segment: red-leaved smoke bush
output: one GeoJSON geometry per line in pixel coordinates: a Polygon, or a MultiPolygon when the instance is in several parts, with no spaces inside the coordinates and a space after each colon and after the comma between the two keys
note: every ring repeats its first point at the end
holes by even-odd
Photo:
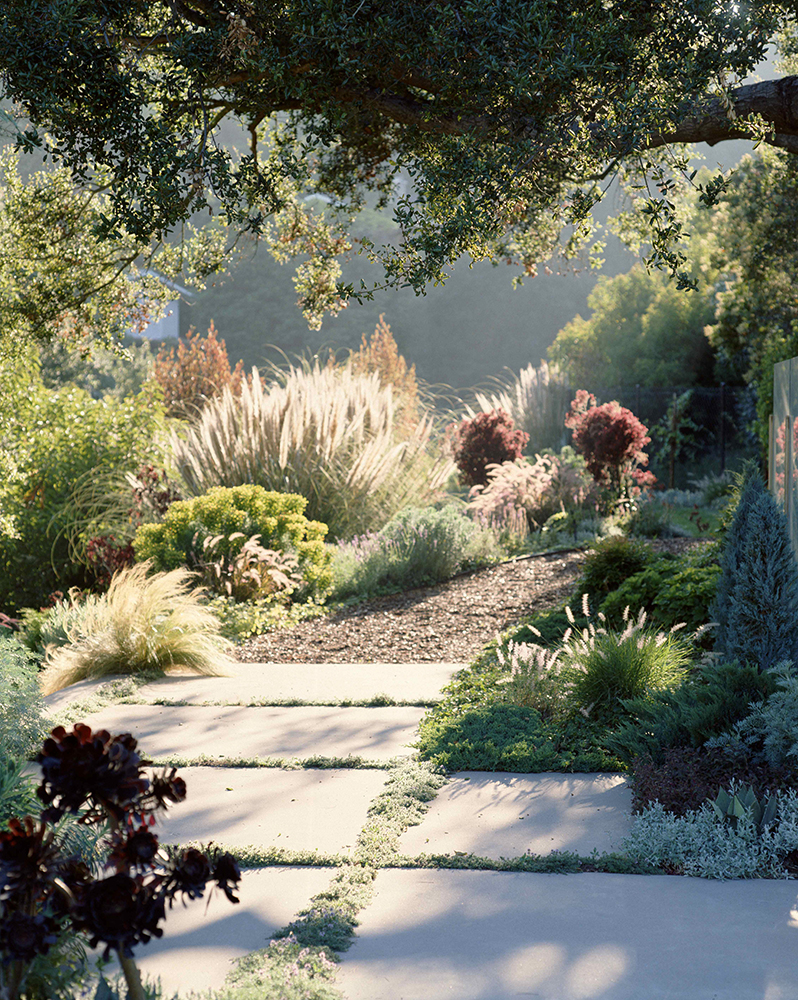
{"type": "Polygon", "coordinates": [[[488,465],[518,460],[529,439],[529,435],[521,429],[515,428],[513,419],[504,410],[495,409],[463,420],[459,425],[452,425],[449,432],[452,437],[454,460],[460,472],[462,482],[468,486],[485,485],[488,480],[488,465]]]}
{"type": "Polygon", "coordinates": [[[618,499],[636,495],[642,488],[654,485],[656,480],[652,473],[643,468],[648,462],[648,455],[642,450],[651,440],[644,425],[631,411],[623,407],[615,400],[597,407],[595,396],[584,390],[578,390],[564,424],[573,431],[573,447],[583,455],[588,469],[597,483],[607,489],[618,499]]]}

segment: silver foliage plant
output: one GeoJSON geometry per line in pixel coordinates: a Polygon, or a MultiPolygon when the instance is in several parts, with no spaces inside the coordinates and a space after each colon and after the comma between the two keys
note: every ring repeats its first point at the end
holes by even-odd
{"type": "Polygon", "coordinates": [[[784,862],[786,856],[798,848],[798,791],[791,789],[779,793],[775,821],[760,832],[752,816],[743,817],[734,826],[719,819],[708,802],[680,817],[668,811],[658,802],[648,805],[633,821],[632,833],[624,842],[623,849],[633,859],[674,868],[690,876],[718,879],[759,878],[789,878],[784,862]]]}

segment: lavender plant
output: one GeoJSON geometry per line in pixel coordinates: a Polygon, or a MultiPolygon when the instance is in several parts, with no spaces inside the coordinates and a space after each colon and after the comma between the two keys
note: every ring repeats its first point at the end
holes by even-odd
{"type": "Polygon", "coordinates": [[[186,798],[186,783],[171,769],[148,778],[134,738],[128,734],[116,736],[78,724],[69,733],[62,727],[54,728],[37,757],[43,776],[36,794],[44,807],[38,820],[29,815],[10,819],[7,830],[0,832],[0,995],[5,1000],[20,1000],[34,960],[48,953],[69,935],[83,936],[91,947],[104,946],[104,958],[116,952],[127,984],[129,1000],[147,1000],[132,949],[163,933],[161,924],[176,898],[200,899],[212,882],[233,902],[241,873],[232,855],[187,848],[163,850],[152,828],[155,813],[186,798]],[[101,872],[95,873],[65,842],[59,821],[68,814],[77,817],[80,824],[101,832],[104,858],[101,872]]]}
{"type": "Polygon", "coordinates": [[[451,505],[438,510],[431,508],[409,508],[395,517],[379,533],[366,533],[338,546],[334,564],[334,596],[340,598],[355,593],[369,593],[382,588],[406,589],[435,583],[451,578],[468,563],[486,564],[499,558],[499,548],[493,531],[487,526],[479,524],[451,505]]]}

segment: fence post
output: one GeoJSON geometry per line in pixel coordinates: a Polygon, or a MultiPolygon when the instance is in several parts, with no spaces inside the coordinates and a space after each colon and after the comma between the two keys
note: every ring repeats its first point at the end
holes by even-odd
{"type": "Polygon", "coordinates": [[[721,461],[721,466],[720,471],[722,476],[725,470],[725,382],[721,382],[720,387],[720,439],[721,461]]]}

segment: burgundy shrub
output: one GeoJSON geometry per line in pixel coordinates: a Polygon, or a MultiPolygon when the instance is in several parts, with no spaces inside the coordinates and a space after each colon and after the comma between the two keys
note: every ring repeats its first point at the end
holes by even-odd
{"type": "Polygon", "coordinates": [[[487,466],[515,460],[521,457],[524,448],[530,436],[522,430],[515,428],[513,420],[505,411],[498,409],[479,414],[472,419],[465,418],[454,430],[453,437],[454,460],[460,472],[462,482],[468,486],[485,485],[488,479],[487,466]]]}
{"type": "Polygon", "coordinates": [[[597,483],[611,490],[618,496],[627,496],[643,487],[653,485],[656,480],[652,474],[640,467],[648,464],[648,455],[642,450],[650,441],[646,428],[634,414],[616,401],[597,406],[595,396],[579,389],[564,423],[573,431],[573,447],[583,455],[588,469],[597,483]]]}

